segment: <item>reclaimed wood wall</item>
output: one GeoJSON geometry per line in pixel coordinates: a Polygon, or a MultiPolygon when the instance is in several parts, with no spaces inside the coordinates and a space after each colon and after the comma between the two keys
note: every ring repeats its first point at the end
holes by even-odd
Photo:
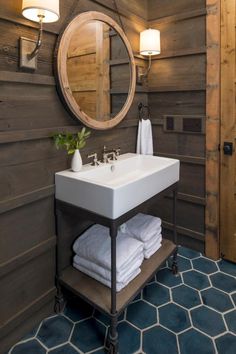
{"type": "MultiPolygon", "coordinates": [[[[42,47],[39,54],[37,71],[34,73],[20,72],[18,65],[19,36],[33,38],[37,35],[36,24],[23,18],[21,14],[21,0],[8,1],[0,0],[0,152],[0,287],[1,291],[0,314],[0,349],[4,352],[39,321],[53,311],[53,303],[55,292],[54,278],[55,274],[55,242],[54,201],[54,175],[56,171],[66,169],[69,165],[69,160],[64,152],[55,150],[51,139],[52,133],[65,130],[76,131],[81,127],[80,123],[71,118],[60,101],[56,89],[53,70],[54,50],[58,35],[69,19],[79,13],[90,10],[101,11],[120,23],[112,1],[104,0],[71,0],[61,1],[61,19],[56,23],[45,26],[42,47]]],[[[147,103],[146,87],[138,88],[131,108],[124,122],[114,129],[107,131],[94,131],[83,152],[83,160],[87,162],[86,155],[94,151],[101,152],[104,144],[110,147],[120,147],[122,153],[135,151],[137,124],[137,107],[139,102],[147,103]]],[[[140,31],[146,28],[146,16],[147,12],[146,1],[132,0],[119,0],[117,3],[121,13],[121,20],[134,52],[138,52],[140,31]]],[[[124,100],[125,92],[120,91],[120,101],[124,100]]],[[[136,60],[143,65],[141,59],[136,60]]]]}
{"type": "MultiPolygon", "coordinates": [[[[149,27],[159,29],[161,33],[161,55],[154,57],[148,81],[149,91],[148,99],[153,123],[155,153],[161,156],[177,158],[181,161],[181,176],[178,199],[177,217],[179,242],[187,246],[204,251],[205,237],[205,126],[206,104],[206,45],[205,41],[206,25],[206,0],[168,0],[164,1],[148,0],[148,13],[149,27]]],[[[159,205],[155,212],[163,218],[165,228],[171,231],[171,198],[165,198],[159,205]]]]}

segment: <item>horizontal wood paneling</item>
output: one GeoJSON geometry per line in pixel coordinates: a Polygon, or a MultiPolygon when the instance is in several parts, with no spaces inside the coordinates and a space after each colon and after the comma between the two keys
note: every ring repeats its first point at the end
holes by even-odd
{"type": "Polygon", "coordinates": [[[158,153],[162,153],[183,155],[196,157],[200,157],[205,158],[205,146],[204,144],[205,140],[205,136],[201,135],[193,135],[183,134],[163,133],[163,128],[158,126],[153,126],[153,133],[155,137],[154,140],[154,150],[158,153]]]}
{"type": "MultiPolygon", "coordinates": [[[[148,79],[149,89],[148,101],[150,106],[153,121],[157,120],[161,124],[153,126],[154,144],[154,150],[157,155],[175,158],[181,160],[177,216],[179,243],[204,251],[205,221],[205,169],[206,159],[205,144],[206,86],[206,8],[205,0],[180,0],[176,2],[172,0],[160,1],[150,0],[148,11],[150,27],[161,30],[161,47],[162,51],[159,56],[154,57],[148,79]],[[182,117],[192,118],[201,117],[202,130],[198,132],[182,132],[178,123],[182,117]],[[165,117],[176,117],[176,125],[174,131],[170,133],[163,129],[165,117]]],[[[170,237],[171,225],[170,198],[164,198],[154,212],[162,217],[166,235],[170,237]]]]}
{"type": "Polygon", "coordinates": [[[180,57],[166,59],[155,61],[153,61],[149,76],[149,89],[161,88],[168,87],[166,88],[176,87],[180,91],[182,86],[190,91],[194,89],[199,91],[205,87],[205,55],[199,55],[197,56],[190,56],[182,58],[180,57]]]}
{"type": "Polygon", "coordinates": [[[5,277],[1,278],[1,319],[0,325],[4,327],[7,322],[11,321],[11,317],[13,317],[18,313],[23,311],[27,306],[45,293],[50,289],[51,289],[54,281],[55,271],[55,251],[49,251],[31,261],[30,264],[28,263],[10,273],[5,277]]]}
{"type": "Polygon", "coordinates": [[[53,196],[40,200],[34,203],[29,204],[5,213],[1,215],[1,230],[0,247],[1,251],[0,258],[0,264],[7,262],[45,241],[55,235],[55,227],[52,221],[54,218],[54,203],[53,196]]]}
{"type": "MultiPolygon", "coordinates": [[[[55,291],[54,285],[55,265],[54,176],[55,172],[69,167],[71,157],[67,157],[66,153],[55,149],[51,138],[53,133],[66,131],[77,132],[81,127],[81,123],[70,116],[60,100],[56,90],[53,66],[54,50],[59,33],[72,17],[79,13],[90,10],[101,11],[120,22],[112,0],[68,0],[60,2],[61,17],[58,22],[44,25],[43,43],[38,58],[38,68],[35,73],[21,72],[18,67],[19,36],[37,38],[37,24],[27,20],[21,15],[21,0],[0,1],[0,26],[1,30],[0,43],[0,141],[1,147],[0,164],[0,261],[1,315],[1,348],[4,352],[39,321],[53,311],[52,302],[55,291]]],[[[104,143],[109,148],[120,147],[122,153],[135,151],[138,116],[137,106],[139,102],[147,103],[147,88],[138,88],[132,105],[125,120],[117,128],[107,131],[92,131],[92,135],[82,153],[83,162],[88,162],[86,155],[97,150],[100,159],[104,143]]],[[[139,32],[146,27],[147,1],[133,0],[128,3],[124,0],[117,0],[118,10],[121,14],[121,21],[135,54],[139,51],[139,32]]],[[[120,74],[113,77],[114,86],[120,95],[114,95],[117,106],[123,102],[126,96],[127,87],[121,88],[118,84],[118,76],[125,79],[122,69],[127,65],[115,62],[120,74]]],[[[77,219],[71,222],[68,232],[73,237],[77,236],[84,224],[77,219]]],[[[114,36],[113,58],[120,58],[120,50],[117,40],[114,36]]],[[[145,64],[142,58],[137,57],[136,61],[145,64]]]]}
{"type": "Polygon", "coordinates": [[[161,54],[156,57],[158,59],[169,56],[176,56],[178,53],[184,55],[184,53],[188,54],[192,54],[206,51],[205,46],[205,16],[201,16],[194,18],[188,18],[181,21],[171,23],[163,23],[153,22],[152,28],[160,29],[161,35],[161,54]],[[196,28],[198,29],[196,32],[196,28]]]}
{"type": "MultiPolygon", "coordinates": [[[[205,215],[204,212],[204,206],[200,204],[191,203],[184,200],[178,199],[177,218],[178,226],[203,234],[205,233],[204,220],[205,215]]],[[[156,211],[161,219],[167,222],[172,223],[172,210],[171,208],[172,204],[172,200],[169,198],[164,198],[159,201],[155,207],[156,211]]]]}
{"type": "Polygon", "coordinates": [[[149,0],[148,5],[148,18],[150,21],[153,20],[158,20],[156,19],[172,16],[178,14],[184,13],[184,12],[197,10],[206,8],[205,7],[205,0],[193,0],[189,1],[185,0],[177,0],[179,1],[171,0],[159,1],[153,0],[149,0]]]}
{"type": "Polygon", "coordinates": [[[180,91],[181,92],[157,93],[159,94],[149,93],[148,97],[148,101],[151,108],[151,113],[153,118],[159,118],[169,114],[191,114],[195,115],[200,114],[205,114],[205,91],[188,91],[184,92],[180,91]]]}
{"type": "Polygon", "coordinates": [[[27,333],[29,333],[35,325],[39,323],[53,311],[54,304],[54,300],[55,288],[49,290],[46,294],[28,306],[26,310],[19,314],[1,330],[2,336],[0,339],[1,346],[1,350],[5,353],[11,347],[13,343],[15,343],[27,333]]]}

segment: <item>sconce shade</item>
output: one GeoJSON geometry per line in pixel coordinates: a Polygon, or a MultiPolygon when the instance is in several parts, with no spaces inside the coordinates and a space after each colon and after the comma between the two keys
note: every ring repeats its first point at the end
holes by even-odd
{"type": "Polygon", "coordinates": [[[160,54],[161,50],[160,45],[160,31],[155,29],[149,29],[142,31],[140,34],[140,54],[145,55],[150,55],[148,56],[156,55],[160,54]]]}
{"type": "Polygon", "coordinates": [[[60,17],[59,10],[59,0],[23,0],[22,3],[22,12],[23,16],[32,21],[39,22],[39,15],[44,16],[42,21],[45,23],[56,22],[59,18],[60,17]]]}

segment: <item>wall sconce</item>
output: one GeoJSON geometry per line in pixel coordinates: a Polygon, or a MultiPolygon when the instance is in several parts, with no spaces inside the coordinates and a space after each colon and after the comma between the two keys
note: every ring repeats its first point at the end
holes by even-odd
{"type": "Polygon", "coordinates": [[[140,72],[140,68],[139,68],[137,77],[138,79],[138,83],[142,83],[143,78],[147,77],[151,67],[151,56],[160,54],[161,50],[160,41],[160,31],[155,29],[148,29],[143,31],[140,34],[140,54],[145,56],[149,56],[149,62],[147,70],[144,72],[140,72]]]}
{"type": "Polygon", "coordinates": [[[37,55],[42,43],[43,23],[55,22],[60,18],[59,11],[59,0],[22,0],[22,13],[24,17],[28,19],[39,23],[39,30],[38,37],[37,41],[29,39],[24,37],[20,37],[20,68],[34,70],[37,68],[37,55]]]}

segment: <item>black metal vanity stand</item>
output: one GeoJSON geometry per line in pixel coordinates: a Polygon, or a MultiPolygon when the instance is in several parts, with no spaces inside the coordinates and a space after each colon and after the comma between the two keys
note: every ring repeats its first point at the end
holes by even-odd
{"type": "Polygon", "coordinates": [[[110,354],[114,354],[118,353],[118,342],[117,321],[118,317],[121,313],[155,274],[164,262],[173,254],[172,273],[178,274],[177,257],[178,250],[177,245],[176,216],[177,188],[177,182],[155,196],[116,219],[111,219],[58,200],[56,200],[57,240],[57,260],[56,275],[57,293],[55,307],[56,312],[62,311],[64,307],[64,300],[61,287],[64,287],[83,299],[102,312],[110,316],[111,321],[107,341],[107,347],[110,354]],[[172,213],[173,219],[173,242],[167,239],[163,239],[161,248],[149,259],[143,261],[141,268],[141,273],[124,288],[120,292],[116,293],[116,238],[119,226],[138,213],[145,210],[149,205],[155,201],[157,196],[168,193],[173,192],[173,209],[172,213]],[[83,219],[106,226],[110,229],[111,245],[111,289],[107,287],[76,269],[71,265],[63,269],[62,260],[64,250],[63,243],[63,231],[60,227],[60,219],[64,213],[69,213],[71,212],[83,219]]]}

